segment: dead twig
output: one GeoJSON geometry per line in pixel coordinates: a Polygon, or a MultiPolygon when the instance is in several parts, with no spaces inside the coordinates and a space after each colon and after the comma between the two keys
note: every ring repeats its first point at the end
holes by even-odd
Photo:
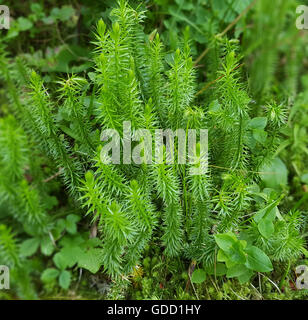
{"type": "Polygon", "coordinates": [[[45,183],[47,183],[61,175],[63,168],[60,168],[59,171],[52,176],[42,181],[45,183]]]}
{"type": "MultiPolygon", "coordinates": [[[[242,17],[254,6],[257,0],[255,0],[244,10],[220,33],[215,36],[216,37],[221,37],[225,35],[229,30],[233,28],[242,17]]],[[[195,66],[200,62],[209,51],[211,48],[212,47],[207,47],[196,60],[194,64],[195,64],[195,66]]]]}
{"type": "MultiPolygon", "coordinates": [[[[207,84],[198,92],[196,94],[197,96],[204,92],[206,89],[224,77],[224,75],[221,76],[207,84]]],[[[232,69],[231,72],[239,68],[245,64],[243,63],[239,65],[232,69]]]]}

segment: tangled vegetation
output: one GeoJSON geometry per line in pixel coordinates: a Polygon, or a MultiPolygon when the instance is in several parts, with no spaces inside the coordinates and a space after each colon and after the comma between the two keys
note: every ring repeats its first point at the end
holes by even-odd
{"type": "MultiPolygon", "coordinates": [[[[0,297],[7,299],[239,299],[305,299],[308,290],[297,290],[294,268],[307,263],[307,224],[308,182],[307,119],[308,115],[307,36],[295,27],[297,1],[236,0],[148,1],[137,3],[119,0],[116,5],[111,0],[96,5],[88,1],[60,6],[60,1],[50,1],[25,4],[24,12],[11,3],[12,25],[8,31],[0,30],[0,224],[0,264],[9,266],[11,274],[11,290],[0,291],[0,297]],[[200,142],[196,146],[195,161],[187,164],[178,161],[170,162],[166,155],[167,139],[162,150],[162,162],[145,161],[145,140],[138,135],[143,128],[154,135],[158,129],[184,130],[186,137],[191,130],[208,129],[208,167],[205,174],[193,174],[202,167],[200,142]],[[102,153],[108,142],[100,134],[107,129],[115,129],[121,136],[121,160],[125,145],[131,147],[143,160],[139,163],[107,164],[102,153]],[[126,141],[123,123],[129,121],[133,140],[126,141]]],[[[174,157],[179,158],[179,150],[175,146],[174,157]]]]}

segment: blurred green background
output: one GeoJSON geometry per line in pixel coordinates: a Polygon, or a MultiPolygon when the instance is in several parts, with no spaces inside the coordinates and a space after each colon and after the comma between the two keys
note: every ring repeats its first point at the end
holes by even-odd
{"type": "MultiPolygon", "coordinates": [[[[290,209],[301,209],[305,214],[308,209],[308,90],[308,30],[297,30],[295,23],[298,16],[296,9],[298,5],[308,4],[305,0],[190,0],[156,0],[152,1],[130,1],[132,6],[147,9],[147,18],[144,31],[151,36],[157,29],[171,53],[180,46],[183,35],[189,37],[198,77],[199,100],[208,94],[208,88],[215,79],[213,71],[218,70],[221,43],[225,37],[239,41],[241,50],[243,74],[247,77],[247,87],[251,96],[255,102],[254,115],[258,116],[263,103],[270,101],[284,105],[288,111],[288,123],[283,133],[283,139],[276,153],[276,159],[267,170],[279,173],[273,178],[264,175],[262,182],[265,186],[285,191],[287,195],[285,205],[290,209]]],[[[114,0],[98,1],[83,0],[40,1],[0,1],[0,4],[9,6],[11,19],[9,30],[0,30],[0,44],[11,62],[21,56],[30,67],[40,72],[51,92],[55,92],[55,80],[70,73],[89,75],[94,65],[92,58],[95,26],[98,20],[102,17],[107,24],[111,24],[109,13],[116,4],[114,0]]],[[[10,114],[6,83],[0,80],[0,117],[10,114]]],[[[151,290],[151,284],[144,283],[142,295],[146,296],[151,290]]],[[[241,295],[249,294],[250,288],[238,288],[241,295]]],[[[115,289],[114,297],[121,296],[121,285],[115,289]]],[[[97,288],[99,280],[93,278],[93,286],[97,288]]],[[[145,261],[145,271],[149,262],[145,261]]],[[[226,290],[233,296],[228,286],[226,290]]],[[[290,298],[294,294],[290,288],[290,298]]],[[[187,298],[183,292],[181,298],[187,298]]]]}

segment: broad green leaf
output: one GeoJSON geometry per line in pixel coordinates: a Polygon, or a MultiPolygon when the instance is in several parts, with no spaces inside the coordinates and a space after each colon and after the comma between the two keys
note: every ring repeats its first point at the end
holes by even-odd
{"type": "Polygon", "coordinates": [[[92,248],[85,252],[78,257],[78,267],[86,269],[93,273],[97,273],[100,268],[102,264],[102,249],[92,248]]]}
{"type": "Polygon", "coordinates": [[[44,237],[41,242],[41,251],[44,255],[49,256],[52,254],[55,248],[49,236],[49,235],[45,237],[44,237]]]}
{"type": "Polygon", "coordinates": [[[80,137],[78,137],[76,133],[75,134],[74,130],[64,125],[61,125],[59,126],[62,131],[75,140],[80,142],[82,141],[80,137]]]}
{"type": "Polygon", "coordinates": [[[69,271],[65,270],[61,271],[59,278],[59,284],[61,287],[62,288],[66,290],[69,288],[71,281],[71,273],[69,271]]]}
{"type": "Polygon", "coordinates": [[[85,178],[87,183],[92,184],[94,183],[94,179],[93,172],[91,171],[87,171],[85,175],[85,178]]]}
{"type": "Polygon", "coordinates": [[[257,212],[254,216],[254,219],[257,223],[261,221],[261,219],[266,218],[273,221],[275,218],[278,210],[277,206],[281,200],[282,199],[278,199],[257,212]]]}
{"type": "Polygon", "coordinates": [[[234,267],[232,266],[238,265],[238,262],[237,261],[233,261],[229,259],[230,260],[228,260],[224,263],[226,263],[226,266],[228,269],[234,267]]]}
{"type": "Polygon", "coordinates": [[[98,238],[97,237],[93,238],[89,238],[91,239],[87,240],[86,245],[88,247],[97,247],[102,245],[102,241],[98,238]]]}
{"type": "Polygon", "coordinates": [[[265,128],[267,124],[267,118],[265,117],[258,117],[251,119],[248,124],[249,128],[253,129],[257,129],[261,130],[265,129],[265,128]]]}
{"type": "Polygon", "coordinates": [[[220,250],[219,248],[217,255],[217,261],[220,262],[224,262],[228,261],[229,258],[228,257],[221,248],[220,250]]]}
{"type": "Polygon", "coordinates": [[[254,272],[248,269],[247,268],[247,272],[242,274],[241,275],[237,277],[240,283],[243,284],[249,282],[250,279],[254,273],[254,272]]]}
{"type": "Polygon", "coordinates": [[[249,269],[260,272],[269,272],[273,270],[273,267],[271,262],[269,258],[263,251],[258,248],[254,246],[250,246],[245,249],[245,251],[247,255],[247,260],[246,265],[249,269]]]}
{"type": "Polygon", "coordinates": [[[258,222],[258,229],[262,236],[263,236],[268,239],[273,233],[274,231],[274,226],[273,221],[275,220],[278,210],[277,206],[276,206],[272,208],[272,206],[276,204],[278,202],[275,202],[266,209],[265,210],[261,211],[255,215],[254,220],[258,222]]]}
{"type": "Polygon", "coordinates": [[[39,14],[43,13],[43,7],[38,3],[31,3],[30,7],[32,12],[38,15],[39,14]]]}
{"type": "Polygon", "coordinates": [[[239,240],[240,245],[242,249],[246,248],[247,244],[247,241],[243,239],[241,240],[239,240]]]}
{"type": "Polygon", "coordinates": [[[55,21],[53,17],[50,16],[42,18],[42,22],[47,25],[50,25],[54,23],[55,21]]]}
{"type": "Polygon", "coordinates": [[[186,0],[176,0],[176,2],[182,10],[194,10],[194,8],[195,8],[193,3],[189,2],[186,0]]]}
{"type": "Polygon", "coordinates": [[[66,5],[61,8],[54,8],[51,10],[51,14],[50,14],[53,19],[58,19],[62,21],[66,21],[68,20],[74,15],[75,11],[73,7],[71,6],[66,5]]]}
{"type": "Polygon", "coordinates": [[[209,106],[209,112],[211,113],[215,113],[220,111],[220,105],[218,100],[215,100],[211,102],[209,106]]]}
{"type": "Polygon", "coordinates": [[[58,205],[58,199],[56,197],[52,196],[47,196],[49,197],[45,197],[45,206],[47,210],[49,210],[58,205]]]}
{"type": "Polygon", "coordinates": [[[263,166],[260,170],[263,174],[260,174],[261,178],[264,183],[266,187],[278,190],[280,190],[285,186],[287,185],[288,181],[288,171],[286,166],[283,161],[279,158],[275,158],[271,163],[271,164],[263,166]]]}
{"type": "Polygon", "coordinates": [[[59,270],[53,268],[49,268],[45,270],[44,270],[41,276],[41,279],[42,281],[47,283],[52,281],[56,279],[57,278],[59,274],[59,270]]]}
{"type": "Polygon", "coordinates": [[[258,229],[261,235],[267,239],[269,239],[272,234],[273,234],[275,229],[274,226],[272,219],[262,218],[258,225],[258,229]]]}
{"type": "Polygon", "coordinates": [[[80,217],[80,216],[73,214],[69,214],[66,219],[67,220],[73,223],[75,223],[79,222],[81,218],[80,217]]]}
{"type": "Polygon", "coordinates": [[[58,239],[61,235],[65,228],[66,224],[65,220],[63,219],[58,219],[56,223],[55,227],[53,231],[53,234],[56,239],[58,239]]]}
{"type": "Polygon", "coordinates": [[[216,266],[214,265],[211,266],[206,268],[205,270],[207,274],[212,275],[214,275],[216,272],[216,276],[221,276],[226,274],[227,270],[226,265],[223,263],[218,263],[220,262],[216,263],[216,266]]]}
{"type": "Polygon", "coordinates": [[[68,236],[63,237],[60,241],[60,245],[63,247],[74,247],[79,246],[79,247],[83,246],[87,239],[84,239],[82,235],[78,233],[79,234],[68,236]]]}
{"type": "Polygon", "coordinates": [[[77,226],[76,224],[79,220],[80,222],[80,217],[76,215],[72,214],[71,214],[67,216],[66,221],[66,230],[71,234],[75,234],[77,231],[77,226]]]}
{"type": "Polygon", "coordinates": [[[206,274],[205,270],[201,269],[197,269],[192,273],[191,280],[194,283],[196,283],[198,284],[204,282],[206,279],[206,274]]]}
{"type": "Polygon", "coordinates": [[[216,266],[213,271],[213,274],[216,274],[216,276],[221,276],[226,274],[227,270],[226,265],[222,263],[217,263],[216,266]]]}
{"type": "Polygon", "coordinates": [[[266,142],[267,136],[267,132],[266,132],[263,130],[258,129],[254,129],[253,132],[253,136],[255,140],[262,144],[265,144],[266,142]]]}
{"type": "Polygon", "coordinates": [[[62,248],[60,252],[62,256],[61,259],[62,257],[64,262],[65,260],[66,268],[70,268],[74,266],[78,261],[79,257],[83,254],[83,250],[79,247],[75,246],[74,247],[68,246],[70,247],[66,247],[62,248]]]}
{"type": "Polygon", "coordinates": [[[240,243],[239,241],[232,245],[227,254],[230,260],[238,264],[242,264],[246,262],[246,257],[243,250],[244,249],[242,243],[240,243]]]}
{"type": "Polygon", "coordinates": [[[63,270],[67,268],[70,262],[67,258],[62,252],[59,252],[54,255],[53,260],[56,266],[61,270],[63,270]]]}
{"type": "Polygon", "coordinates": [[[301,176],[301,182],[307,184],[308,184],[308,173],[307,173],[301,176]]]}
{"type": "Polygon", "coordinates": [[[7,39],[11,39],[10,40],[18,36],[19,34],[19,30],[17,30],[13,28],[9,29],[9,30],[7,34],[7,39]]]}
{"type": "Polygon", "coordinates": [[[270,207],[271,206],[268,206],[256,212],[254,216],[253,217],[254,221],[258,223],[260,222],[269,210],[271,210],[270,207]]]}
{"type": "Polygon", "coordinates": [[[247,273],[248,269],[244,264],[237,264],[230,268],[228,268],[226,276],[229,278],[238,277],[246,273],[247,273]]]}
{"type": "Polygon", "coordinates": [[[28,19],[23,17],[19,17],[17,20],[18,24],[18,29],[21,31],[26,31],[32,28],[33,27],[33,23],[28,19]]]}
{"type": "Polygon", "coordinates": [[[38,248],[40,243],[40,239],[36,238],[31,238],[33,239],[29,239],[23,242],[20,248],[20,254],[25,257],[28,257],[32,255],[36,252],[38,248]]]}
{"type": "Polygon", "coordinates": [[[238,241],[236,237],[233,233],[227,233],[223,234],[216,234],[214,237],[216,242],[219,247],[220,248],[226,252],[227,252],[231,249],[232,245],[236,243],[238,241]]]}

